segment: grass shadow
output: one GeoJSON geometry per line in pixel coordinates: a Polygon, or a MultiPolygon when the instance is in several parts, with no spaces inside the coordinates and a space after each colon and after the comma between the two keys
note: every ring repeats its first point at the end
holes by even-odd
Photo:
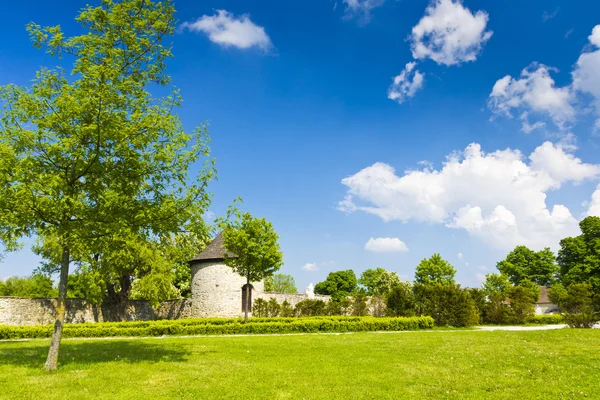
{"type": "MultiPolygon", "coordinates": [[[[143,362],[185,362],[189,353],[183,346],[174,347],[172,343],[168,345],[164,344],[157,344],[138,341],[116,340],[98,342],[94,341],[74,343],[62,342],[59,357],[59,365],[64,366],[71,364],[88,364],[112,362],[138,363],[143,362]]],[[[24,366],[32,368],[40,368],[44,365],[48,350],[48,343],[12,342],[21,344],[21,346],[6,346],[7,343],[0,343],[0,365],[9,365],[24,366]]]]}

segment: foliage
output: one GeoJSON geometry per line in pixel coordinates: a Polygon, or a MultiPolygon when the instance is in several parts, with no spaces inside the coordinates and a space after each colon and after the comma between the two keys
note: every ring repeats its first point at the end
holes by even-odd
{"type": "Polygon", "coordinates": [[[84,267],[80,267],[77,271],[69,275],[68,282],[68,297],[76,299],[84,299],[94,304],[100,304],[106,297],[106,284],[98,270],[88,270],[84,267]]]}
{"type": "Polygon", "coordinates": [[[295,312],[296,316],[301,317],[323,316],[326,315],[326,304],[324,301],[316,299],[306,299],[297,303],[295,307],[295,312]]]}
{"type": "Polygon", "coordinates": [[[543,315],[534,315],[528,318],[526,321],[527,324],[545,325],[560,324],[566,323],[563,316],[559,314],[545,314],[543,315]]]}
{"type": "Polygon", "coordinates": [[[386,313],[391,316],[404,316],[406,317],[415,315],[415,310],[416,306],[412,286],[407,282],[403,282],[393,287],[386,297],[386,313]]]}
{"type": "Polygon", "coordinates": [[[353,270],[349,269],[349,270],[338,271],[329,273],[325,281],[315,284],[315,293],[325,295],[330,295],[333,301],[340,301],[351,295],[357,288],[357,279],[353,270]]]}
{"type": "Polygon", "coordinates": [[[28,297],[31,298],[52,298],[56,296],[57,290],[53,287],[53,283],[52,279],[44,275],[38,274],[34,274],[31,276],[26,278],[16,277],[10,277],[4,282],[0,281],[0,296],[28,297]]]}
{"type": "Polygon", "coordinates": [[[450,263],[441,258],[440,254],[436,253],[431,258],[422,260],[415,270],[415,283],[422,285],[432,285],[437,284],[446,285],[453,284],[456,271],[450,263]]]}
{"type": "Polygon", "coordinates": [[[338,301],[332,298],[330,301],[326,302],[324,313],[324,315],[329,316],[343,316],[347,315],[351,313],[352,306],[352,302],[348,298],[344,298],[338,301]]]}
{"type": "Polygon", "coordinates": [[[550,292],[551,299],[556,302],[563,314],[566,322],[570,327],[581,328],[592,328],[594,324],[600,321],[600,314],[598,311],[598,297],[592,290],[592,286],[588,284],[578,284],[574,283],[565,288],[561,285],[552,288],[550,292]]]}
{"type": "Polygon", "coordinates": [[[576,237],[572,237],[561,240],[557,260],[560,267],[560,280],[565,285],[569,285],[575,283],[590,284],[594,293],[600,293],[600,217],[594,216],[589,216],[581,221],[579,224],[582,234],[576,237]]]}
{"type": "Polygon", "coordinates": [[[360,292],[356,292],[352,298],[351,303],[351,316],[365,316],[369,315],[368,299],[366,293],[360,292]]]}
{"type": "MultiPolygon", "coordinates": [[[[312,317],[310,318],[274,318],[252,319],[246,324],[240,319],[202,319],[147,321],[139,323],[133,322],[107,323],[67,324],[64,331],[64,337],[94,337],[188,335],[263,334],[309,332],[348,332],[371,331],[395,331],[425,329],[431,328],[435,325],[431,317],[389,318],[359,317],[312,317]]],[[[0,326],[0,339],[45,338],[50,336],[52,332],[51,326],[0,326]]]]}
{"type": "Polygon", "coordinates": [[[524,246],[517,246],[514,250],[507,255],[506,259],[497,263],[498,270],[504,275],[508,276],[513,285],[521,285],[522,280],[529,280],[537,285],[548,286],[554,283],[558,270],[554,253],[548,248],[536,252],[524,246]]]}
{"type": "Polygon", "coordinates": [[[267,303],[268,302],[261,298],[257,298],[259,299],[254,300],[252,307],[252,313],[254,317],[266,317],[268,316],[267,303]]]}
{"type": "Polygon", "coordinates": [[[275,274],[266,278],[264,284],[264,288],[265,292],[270,293],[286,293],[293,294],[298,293],[296,286],[294,276],[287,274],[275,274]]]}
{"type": "MultiPolygon", "coordinates": [[[[83,7],[76,19],[81,25],[81,35],[69,37],[58,26],[44,27],[31,23],[26,27],[35,48],[46,48],[46,54],[74,62],[71,70],[40,68],[31,87],[27,88],[11,84],[0,87],[0,216],[0,241],[11,244],[17,237],[37,235],[44,243],[53,243],[46,249],[58,249],[50,258],[61,261],[55,334],[50,347],[47,369],[55,369],[64,318],[68,278],[71,261],[86,263],[94,267],[100,264],[104,276],[114,276],[122,291],[130,284],[120,271],[148,253],[158,256],[155,239],[181,232],[200,232],[204,224],[202,216],[212,198],[205,188],[214,175],[214,160],[210,158],[207,131],[203,125],[190,134],[185,131],[179,118],[173,111],[182,103],[178,90],[164,98],[154,98],[149,88],[170,84],[170,79],[166,72],[166,60],[172,56],[171,49],[164,41],[176,28],[172,1],[104,0],[100,5],[83,7]],[[204,158],[206,165],[191,172],[190,165],[201,163],[204,158]]],[[[164,274],[160,272],[148,280],[151,285],[164,274]]],[[[150,268],[164,264],[155,257],[150,268]]]]}
{"type": "MultiPolygon", "coordinates": [[[[261,281],[271,275],[283,265],[283,255],[279,247],[277,234],[274,230],[273,225],[265,219],[254,218],[250,213],[243,213],[238,220],[230,224],[223,232],[224,240],[224,245],[227,250],[225,257],[225,263],[236,273],[246,279],[247,284],[261,281]]],[[[249,310],[245,309],[245,319],[247,320],[249,310]]]]}
{"type": "Polygon", "coordinates": [[[414,289],[417,312],[421,315],[425,315],[433,317],[437,326],[442,326],[465,327],[476,325],[479,321],[479,317],[475,303],[471,298],[468,290],[462,288],[457,284],[448,284],[444,285],[440,284],[431,285],[415,284],[414,289]]]}
{"type": "Polygon", "coordinates": [[[534,315],[535,311],[535,304],[536,300],[533,296],[531,290],[522,286],[514,286],[509,290],[509,294],[511,313],[511,323],[522,324],[534,315]]]}
{"type": "Polygon", "coordinates": [[[368,269],[363,272],[358,282],[361,285],[365,288],[369,296],[375,296],[387,294],[393,287],[400,283],[400,279],[395,272],[388,271],[382,268],[378,268],[376,269],[368,269]]]}
{"type": "Polygon", "coordinates": [[[280,316],[283,317],[289,318],[290,317],[294,317],[295,315],[295,310],[287,300],[283,300],[285,301],[281,304],[280,312],[280,316]]]}

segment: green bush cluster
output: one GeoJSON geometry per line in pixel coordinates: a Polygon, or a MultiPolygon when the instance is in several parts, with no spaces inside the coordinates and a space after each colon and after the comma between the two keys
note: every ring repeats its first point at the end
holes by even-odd
{"type": "MultiPolygon", "coordinates": [[[[313,317],[311,318],[252,318],[249,323],[244,324],[242,319],[219,319],[215,318],[205,319],[169,320],[134,322],[69,324],[64,327],[64,337],[111,337],[120,336],[125,337],[144,336],[183,335],[217,335],[240,334],[275,334],[298,333],[337,332],[381,331],[398,331],[428,329],[434,327],[434,320],[430,317],[390,318],[360,317],[313,317]]],[[[0,326],[0,339],[47,338],[52,335],[52,325],[46,326],[0,326]]]]}
{"type": "Polygon", "coordinates": [[[562,315],[558,314],[547,314],[545,315],[535,315],[527,319],[525,323],[531,324],[544,325],[561,324],[565,324],[565,319],[562,315]]]}

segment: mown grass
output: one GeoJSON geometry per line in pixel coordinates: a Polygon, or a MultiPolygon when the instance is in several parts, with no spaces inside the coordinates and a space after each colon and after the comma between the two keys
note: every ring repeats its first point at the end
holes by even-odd
{"type": "Polygon", "coordinates": [[[421,398],[496,399],[600,398],[600,330],[563,329],[552,331],[488,332],[475,331],[330,334],[301,335],[85,340],[65,340],[62,346],[59,371],[47,373],[42,370],[48,340],[0,342],[0,399],[169,399],[417,399],[421,398]]]}

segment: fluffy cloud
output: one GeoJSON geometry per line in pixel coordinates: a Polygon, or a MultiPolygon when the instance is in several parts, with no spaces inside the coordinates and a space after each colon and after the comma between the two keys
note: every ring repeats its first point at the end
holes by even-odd
{"type": "Polygon", "coordinates": [[[549,73],[556,70],[541,64],[534,63],[522,71],[520,78],[514,78],[508,75],[497,81],[494,86],[490,95],[488,106],[495,115],[503,115],[511,118],[513,110],[519,112],[522,122],[522,130],[526,133],[543,126],[543,122],[536,122],[530,126],[528,118],[529,110],[543,116],[548,117],[560,128],[564,128],[566,123],[573,120],[576,112],[572,104],[573,94],[569,87],[556,87],[554,80],[549,73]]]}
{"type": "Polygon", "coordinates": [[[439,64],[452,65],[475,60],[483,45],[492,35],[492,31],[486,31],[489,15],[484,11],[477,11],[474,15],[469,9],[464,7],[460,0],[434,0],[427,8],[424,15],[417,25],[412,28],[411,43],[412,54],[415,59],[421,59],[430,58],[439,64]]]}
{"type": "Polygon", "coordinates": [[[337,205],[339,209],[348,213],[361,211],[375,215],[386,221],[413,221],[443,224],[450,228],[463,229],[495,247],[508,249],[518,244],[539,248],[557,242],[560,238],[578,233],[577,221],[564,205],[554,205],[550,211],[546,203],[546,192],[558,189],[566,182],[578,182],[600,176],[600,165],[586,164],[559,145],[547,142],[534,150],[526,159],[520,151],[509,149],[484,154],[479,144],[473,143],[463,151],[449,155],[440,170],[429,168],[410,170],[399,176],[389,164],[376,163],[341,181],[348,188],[346,198],[337,205]]]}
{"type": "MultiPolygon", "coordinates": [[[[573,88],[579,91],[593,96],[597,114],[600,115],[600,25],[596,25],[593,30],[592,33],[588,38],[591,44],[599,49],[581,54],[576,64],[572,74],[573,78],[573,88]]],[[[600,116],[596,125],[600,130],[600,116]]]]}
{"type": "Polygon", "coordinates": [[[318,268],[316,263],[307,263],[301,268],[304,270],[311,272],[316,271],[318,268]]]}
{"type": "Polygon", "coordinates": [[[600,217],[600,186],[599,184],[594,192],[593,191],[591,202],[588,203],[588,209],[586,215],[587,216],[596,216],[600,217]]]}
{"type": "Polygon", "coordinates": [[[366,243],[364,248],[369,251],[381,253],[388,252],[407,252],[408,248],[405,243],[398,238],[375,238],[377,239],[371,237],[366,243]]]}
{"type": "Polygon", "coordinates": [[[408,62],[401,73],[393,79],[393,83],[388,90],[388,98],[402,104],[407,98],[413,97],[418,90],[422,88],[424,79],[424,75],[417,70],[415,70],[416,62],[408,62]]]}
{"type": "Polygon", "coordinates": [[[218,10],[216,15],[211,16],[205,15],[193,22],[186,22],[182,23],[180,29],[204,33],[208,35],[209,39],[213,42],[226,47],[236,47],[242,49],[247,49],[253,47],[257,47],[267,51],[272,45],[271,41],[264,28],[253,23],[250,19],[248,15],[243,15],[237,18],[225,10],[218,10]]]}
{"type": "Polygon", "coordinates": [[[362,22],[368,22],[371,17],[371,11],[376,8],[384,4],[385,0],[342,0],[346,6],[345,14],[347,18],[351,18],[356,17],[362,22]]]}

